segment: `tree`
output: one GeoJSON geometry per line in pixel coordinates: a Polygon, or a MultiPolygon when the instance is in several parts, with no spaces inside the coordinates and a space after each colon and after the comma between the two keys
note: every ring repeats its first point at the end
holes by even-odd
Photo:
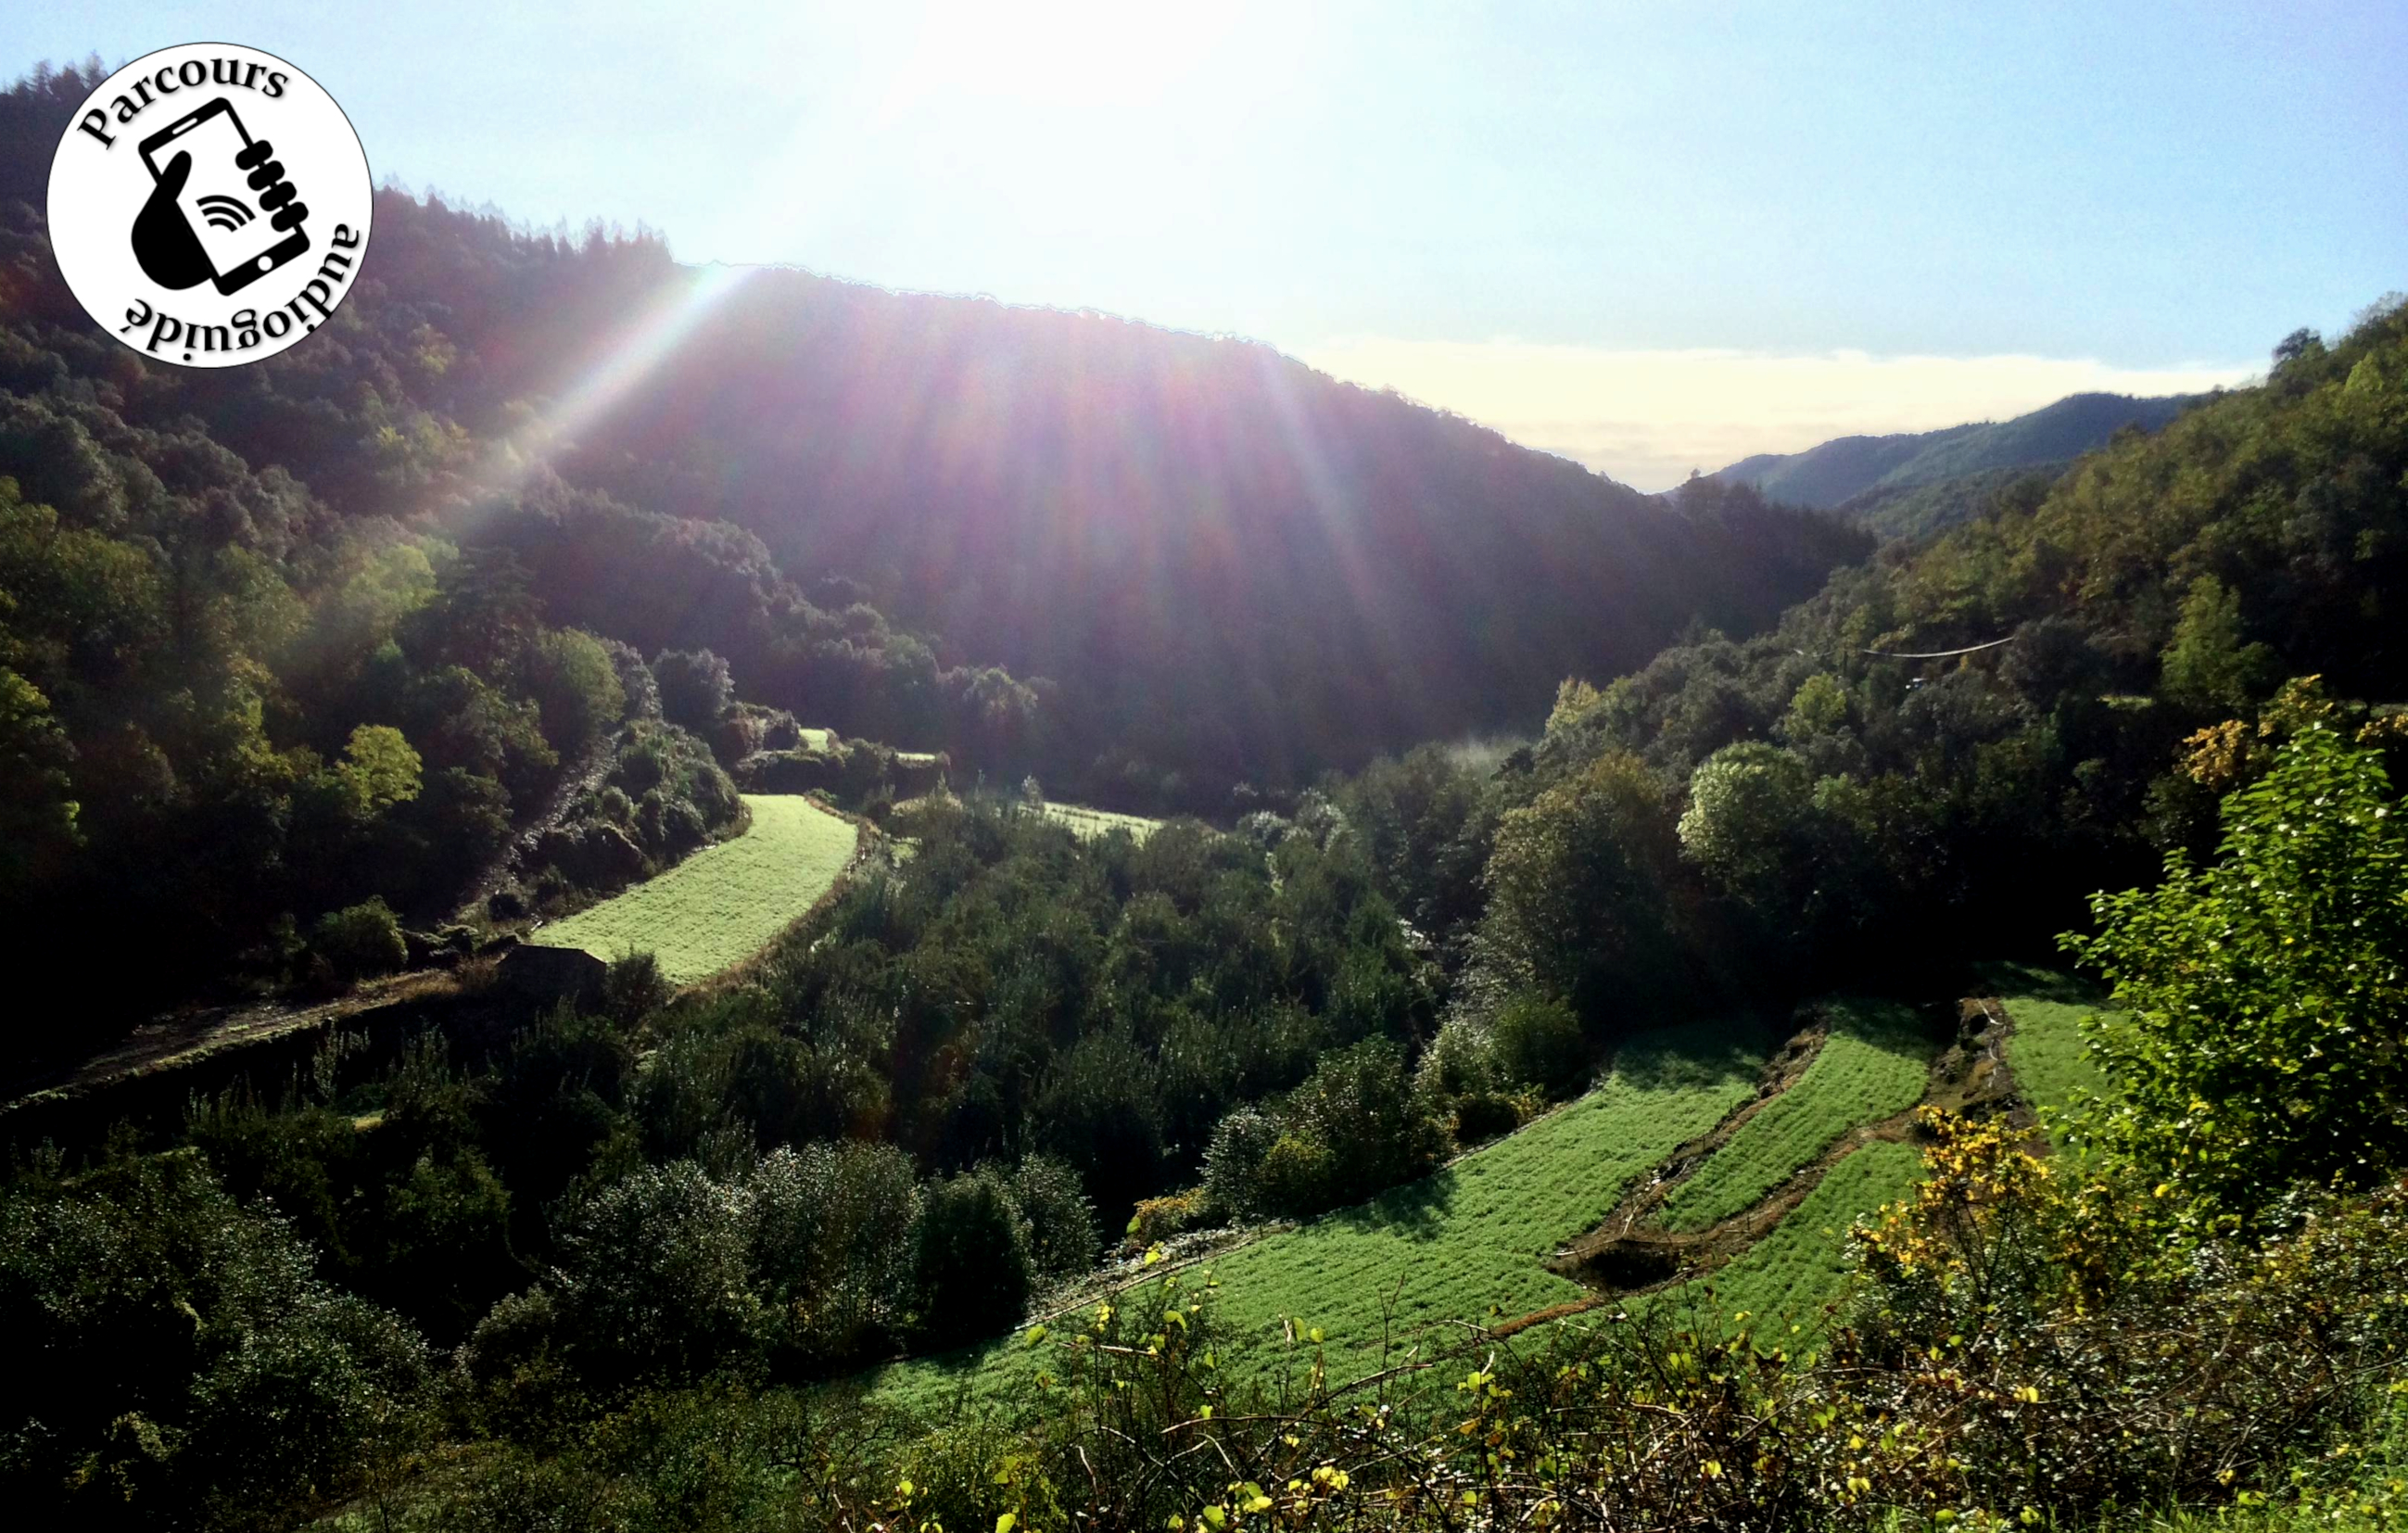
{"type": "Polygon", "coordinates": [[[2218,861],[2198,868],[2181,852],[2169,856],[2160,886],[2094,896],[2097,936],[2067,935],[2064,946],[2110,980],[2128,1022],[2095,1024],[2092,1045],[2123,1089],[2098,1123],[2102,1139],[2194,1222],[2248,1225],[2298,1182],[2367,1184],[2408,1163],[2408,834],[2377,753],[2315,722],[2282,747],[2268,777],[2226,797],[2218,861]]]}
{"type": "Polygon", "coordinates": [[[750,1236],[756,1280],[767,1307],[767,1320],[774,1344],[794,1360],[821,1365],[853,1359],[892,1346],[913,1297],[912,1239],[920,1199],[910,1158],[893,1146],[843,1141],[778,1149],[763,1159],[750,1178],[750,1236]]]}
{"type": "Polygon", "coordinates": [[[1847,722],[1850,702],[1844,682],[1828,672],[1816,672],[1799,685],[1779,727],[1784,737],[1794,743],[1833,733],[1847,722]]]}
{"type": "Polygon", "coordinates": [[[2239,594],[2208,574],[2195,580],[2185,598],[2173,634],[2161,655],[2161,690],[2169,698],[2198,712],[2213,715],[2241,711],[2266,687],[2277,658],[2267,644],[2244,642],[2239,594]]]}
{"type": "Polygon", "coordinates": [[[927,1344],[940,1346],[998,1332],[1022,1318],[1034,1283],[1026,1229],[1002,1180],[989,1168],[931,1182],[925,1189],[913,1239],[914,1269],[919,1297],[919,1329],[927,1344]]]}
{"type": "Polygon", "coordinates": [[[361,725],[352,730],[342,763],[335,770],[362,816],[373,816],[417,798],[422,787],[422,759],[399,730],[390,725],[361,725]]]}
{"type": "Polygon", "coordinates": [[[1656,783],[1638,757],[1610,750],[1571,778],[1500,819],[1487,872],[1489,901],[1481,941],[1511,975],[1569,1000],[1584,1014],[1598,1014],[1623,992],[1650,992],[1664,980],[1672,941],[1668,916],[1677,850],[1671,819],[1656,783]]]}
{"type": "Polygon", "coordinates": [[[1773,910],[1785,903],[1798,845],[1812,811],[1812,784],[1806,765],[1785,750],[1759,742],[1744,742],[1724,748],[1698,766],[1690,782],[1691,805],[1677,824],[1683,851],[1720,886],[1758,910],[1773,910]]]}
{"type": "Polygon", "coordinates": [[[76,844],[78,806],[73,796],[68,768],[75,753],[43,694],[11,669],[0,668],[0,891],[13,890],[76,844]]]}
{"type": "Polygon", "coordinates": [[[1084,1272],[1093,1264],[1099,1242],[1093,1210],[1077,1173],[1062,1162],[1043,1155],[1032,1155],[1024,1160],[1010,1180],[1013,1201],[1028,1232],[1031,1260],[1038,1276],[1057,1280],[1084,1272]]]}
{"type": "Polygon", "coordinates": [[[528,645],[524,666],[526,683],[538,705],[545,738],[566,758],[580,754],[617,724],[625,712],[627,700],[610,651],[593,636],[571,629],[543,632],[528,645]]]}
{"type": "Polygon", "coordinates": [[[602,1190],[570,1213],[560,1235],[561,1278],[570,1329],[584,1368],[606,1379],[662,1374],[691,1377],[708,1371],[752,1343],[761,1318],[751,1279],[748,1201],[743,1189],[713,1180],[690,1160],[644,1168],[602,1190]]]}
{"type": "Polygon", "coordinates": [[[697,734],[707,735],[732,700],[733,689],[727,662],[708,649],[686,652],[665,651],[656,656],[652,665],[663,717],[697,734]]]}

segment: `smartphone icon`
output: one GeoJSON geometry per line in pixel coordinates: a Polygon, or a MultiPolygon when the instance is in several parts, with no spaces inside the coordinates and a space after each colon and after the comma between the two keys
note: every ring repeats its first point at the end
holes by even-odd
{"type": "Polygon", "coordinates": [[[306,230],[296,225],[286,231],[271,212],[258,208],[237,156],[251,147],[252,140],[227,99],[222,97],[205,105],[142,141],[139,151],[155,179],[178,150],[191,154],[193,165],[178,203],[215,269],[214,284],[222,294],[231,294],[309,249],[306,230]]]}

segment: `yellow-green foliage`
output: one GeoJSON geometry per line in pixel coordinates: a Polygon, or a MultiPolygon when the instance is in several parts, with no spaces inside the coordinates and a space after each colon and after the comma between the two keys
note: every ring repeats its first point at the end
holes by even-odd
{"type": "Polygon", "coordinates": [[[1717,1306],[1727,1312],[1750,1311],[1758,1333],[1771,1340],[1794,1325],[1808,1336],[1818,1330],[1825,1307],[1840,1295],[1851,1258],[1846,1231],[1856,1220],[1905,1195],[1921,1175],[1922,1155],[1913,1144],[1875,1140],[1853,1152],[1831,1168],[1817,1185],[1770,1233],[1714,1275],[1711,1284],[1717,1306]]]}
{"type": "Polygon", "coordinates": [[[1902,1111],[1922,1098],[1933,1047],[1912,1010],[1896,1003],[1851,999],[1828,1003],[1829,1034],[1813,1061],[1789,1089],[1756,1111],[1709,1161],[1668,1196],[1665,1223],[1673,1229],[1704,1228],[1753,1206],[1853,1128],[1902,1111]]]}
{"type": "MultiPolygon", "coordinates": [[[[1268,1362],[1285,1319],[1326,1335],[1333,1381],[1376,1368],[1392,1297],[1394,1338],[1401,1343],[1442,1322],[1526,1314],[1582,1297],[1588,1290],[1542,1268],[1546,1254],[1610,1212],[1632,1180],[1744,1101],[1764,1059],[1756,1028],[1719,1024],[1645,1035],[1624,1045],[1608,1082],[1586,1097],[1424,1179],[1295,1230],[1268,1236],[1210,1263],[1222,1285],[1218,1311],[1231,1340],[1229,1366],[1268,1362]]],[[[888,1368],[878,1382],[879,1393],[922,1405],[938,1403],[957,1388],[1001,1398],[1024,1384],[1036,1364],[1016,1340],[974,1353],[888,1368]]],[[[1424,1346],[1451,1344],[1453,1333],[1426,1332],[1424,1346]]]]}
{"type": "Polygon", "coordinates": [[[854,853],[857,827],[804,796],[746,795],[752,822],[746,835],[700,852],[663,875],[535,934],[532,940],[542,945],[580,948],[608,959],[644,950],[654,953],[666,976],[678,984],[697,982],[754,955],[826,894],[854,853]]]}
{"type": "Polygon", "coordinates": [[[1043,809],[1044,815],[1068,826],[1082,839],[1096,839],[1117,828],[1126,830],[1134,839],[1141,842],[1162,824],[1160,820],[1069,805],[1048,802],[1043,809]]]}

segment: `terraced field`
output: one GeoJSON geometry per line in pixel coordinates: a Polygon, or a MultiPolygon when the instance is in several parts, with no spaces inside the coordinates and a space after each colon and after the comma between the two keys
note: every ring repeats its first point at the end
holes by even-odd
{"type": "Polygon", "coordinates": [[[1912,1010],[1891,1002],[1852,1000],[1828,1003],[1829,1034],[1801,1077],[1746,1121],[1699,1168],[1667,1196],[1662,1222],[1671,1231],[1698,1231],[1750,1209],[1856,1126],[1887,1119],[1913,1106],[1923,1096],[1930,1060],[1937,1051],[1912,1010]]]}
{"type": "MultiPolygon", "coordinates": [[[[1934,1067],[1939,1045],[1910,1008],[1878,1000],[1827,1002],[1828,1032],[1813,1056],[1784,1089],[1730,1126],[1758,1087],[1768,1051],[1755,1029],[1684,1029],[1633,1041],[1598,1091],[1423,1181],[1296,1229],[1271,1234],[1214,1255],[1226,1366],[1261,1376],[1277,1365],[1284,1322],[1325,1337],[1332,1379],[1341,1382],[1398,1360],[1404,1347],[1447,1345],[1460,1335],[1449,1324],[1519,1321],[1533,1340],[1614,1309],[1700,1306],[1752,1314],[1761,1334],[1813,1346],[1843,1292],[1852,1257],[1845,1233],[1858,1219],[1907,1194],[1922,1172],[1922,1153],[1900,1121],[1938,1081],[1954,1092],[1983,1082],[1978,1047],[1934,1067]],[[1671,1270],[1705,1274],[1656,1289],[1646,1277],[1611,1277],[1595,1253],[1646,1247],[1671,1270]],[[1674,1171],[1702,1139],[1713,1153],[1658,1205],[1641,1179],[1674,1171]],[[1547,1260],[1583,1232],[1594,1232],[1553,1264],[1601,1285],[1592,1288],[1550,1269],[1547,1260]]],[[[893,1365],[871,1383],[876,1397],[925,1410],[962,1397],[996,1403],[1027,1397],[1043,1355],[1013,1339],[942,1358],[893,1365]]],[[[2085,1069],[2071,1024],[2085,1009],[2043,986],[2010,1000],[2016,1066],[2036,1060],[2042,1099],[2062,1096],[2065,1078],[2085,1069]]]]}
{"type": "Polygon", "coordinates": [[[1116,828],[1127,830],[1136,840],[1142,841],[1163,824],[1159,820],[1071,805],[1048,802],[1042,810],[1045,816],[1067,825],[1082,839],[1096,839],[1116,828]]]}
{"type": "Polygon", "coordinates": [[[2046,1118],[2070,1113],[2085,1102],[2109,1092],[2108,1079],[2088,1056],[2080,1022],[2102,1007],[2105,997],[2075,979],[2053,971],[2028,967],[2000,965],[1986,971],[1984,979],[1998,991],[2014,1028],[2004,1052],[2023,1096],[2046,1118]]]}
{"type": "MultiPolygon", "coordinates": [[[[1232,1367],[1266,1361],[1286,1318],[1325,1332],[1333,1378],[1359,1375],[1377,1367],[1384,1325],[1401,1340],[1435,1323],[1526,1314],[1583,1298],[1589,1290],[1541,1267],[1542,1257],[1612,1210],[1629,1183],[1682,1143],[1706,1131],[1749,1097],[1764,1059],[1762,1033],[1751,1024],[1673,1030],[1635,1039],[1621,1050],[1612,1074],[1599,1090],[1502,1140],[1463,1157],[1432,1177],[1291,1231],[1270,1234],[1211,1262],[1222,1283],[1219,1314],[1232,1336],[1232,1367]]],[[[925,1408],[966,1389],[973,1397],[1006,1398],[1024,1386],[1035,1365],[1024,1348],[1008,1341],[946,1358],[894,1365],[875,1382],[880,1397],[925,1408]]]]}
{"type": "Polygon", "coordinates": [[[673,868],[583,912],[538,930],[529,939],[539,945],[578,948],[609,960],[635,952],[653,952],[669,980],[681,985],[699,982],[753,956],[827,893],[855,853],[859,832],[853,824],[797,795],[745,795],[752,822],[746,834],[697,852],[673,868]]]}
{"type": "Polygon", "coordinates": [[[1810,1194],[1762,1239],[1713,1275],[1710,1282],[1715,1300],[1725,1311],[1747,1311],[1755,1317],[1758,1334],[1770,1338],[1792,1326],[1800,1338],[1811,1338],[1819,1328],[1826,1308],[1842,1289],[1850,1257],[1845,1231],[1860,1216],[1905,1196],[1920,1177],[1921,1153],[1913,1143],[1876,1141],[1860,1146],[1832,1167],[1810,1194]]]}

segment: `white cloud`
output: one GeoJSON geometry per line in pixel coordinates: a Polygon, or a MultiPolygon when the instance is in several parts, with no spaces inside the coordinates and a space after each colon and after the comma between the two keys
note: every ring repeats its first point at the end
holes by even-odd
{"type": "Polygon", "coordinates": [[[1339,378],[1398,393],[1480,422],[1527,446],[1562,454],[1645,491],[1668,488],[1696,468],[1709,471],[1753,453],[1797,451],[1835,437],[1930,430],[1971,421],[2005,420],[2080,391],[2147,395],[2197,392],[2241,383],[2258,369],[2238,365],[2124,369],[2095,360],[2027,356],[1876,356],[1858,351],[1782,355],[1715,350],[1624,351],[1512,341],[1435,342],[1357,337],[1299,350],[1301,360],[1339,378]]]}

